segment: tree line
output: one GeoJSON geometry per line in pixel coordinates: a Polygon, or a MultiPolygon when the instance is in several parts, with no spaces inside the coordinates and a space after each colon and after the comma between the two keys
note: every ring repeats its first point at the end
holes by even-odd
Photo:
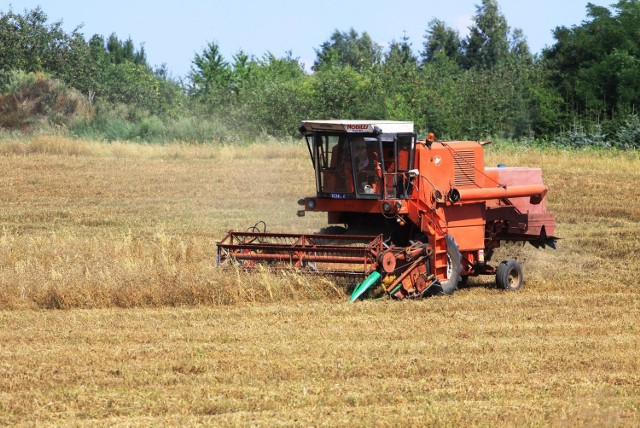
{"type": "Polygon", "coordinates": [[[522,29],[511,29],[496,0],[482,0],[476,7],[468,35],[464,37],[439,18],[427,22],[423,40],[417,50],[406,36],[383,49],[367,32],[335,30],[317,49],[311,73],[290,51],[281,57],[268,52],[258,58],[241,51],[229,59],[223,57],[218,44],[210,41],[193,59],[190,74],[183,79],[173,79],[165,66],[150,67],[143,45],[137,47],[131,39],[121,40],[116,35],[84,37],[80,27],[65,33],[60,22],[50,22],[41,7],[15,14],[12,10],[0,13],[0,127],[28,130],[38,126],[55,125],[77,135],[108,139],[223,141],[267,135],[279,137],[294,136],[301,119],[318,118],[413,120],[419,133],[434,132],[442,138],[472,138],[499,137],[577,145],[640,147],[640,123],[636,109],[640,101],[640,0],[619,0],[609,8],[586,4],[587,19],[579,25],[554,29],[554,44],[537,56],[531,53],[522,29]]]}

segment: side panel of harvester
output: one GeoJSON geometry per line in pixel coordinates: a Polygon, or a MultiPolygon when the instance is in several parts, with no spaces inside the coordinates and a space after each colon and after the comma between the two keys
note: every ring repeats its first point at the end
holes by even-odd
{"type": "Polygon", "coordinates": [[[479,143],[473,142],[452,142],[450,143],[433,143],[430,148],[424,145],[419,145],[417,152],[419,160],[418,167],[420,171],[419,183],[420,191],[419,205],[421,209],[431,212],[438,221],[441,231],[452,235],[460,247],[461,251],[478,250],[484,248],[484,232],[485,226],[484,203],[476,203],[453,205],[444,203],[451,188],[485,188],[484,161],[483,147],[479,143]]]}
{"type": "Polygon", "coordinates": [[[451,142],[447,143],[419,144],[416,150],[416,167],[419,171],[416,188],[409,205],[409,218],[426,236],[429,243],[434,249],[435,256],[432,260],[432,271],[440,280],[447,277],[447,257],[444,237],[448,235],[454,239],[462,256],[462,275],[478,273],[474,271],[480,265],[484,270],[484,254],[489,255],[494,248],[500,245],[500,241],[529,241],[535,246],[554,245],[553,235],[555,226],[555,216],[547,211],[544,197],[547,190],[542,181],[542,171],[538,168],[485,168],[483,145],[476,142],[451,142]]]}
{"type": "Polygon", "coordinates": [[[486,204],[478,202],[461,204],[447,204],[448,192],[453,188],[480,188],[485,186],[483,146],[475,142],[454,142],[450,143],[434,143],[429,146],[421,144],[416,149],[416,166],[420,173],[415,181],[416,187],[413,197],[409,204],[409,217],[414,224],[418,225],[434,249],[431,270],[439,279],[446,279],[447,271],[447,250],[444,238],[447,234],[454,238],[464,259],[475,263],[475,255],[485,248],[486,204]]]}

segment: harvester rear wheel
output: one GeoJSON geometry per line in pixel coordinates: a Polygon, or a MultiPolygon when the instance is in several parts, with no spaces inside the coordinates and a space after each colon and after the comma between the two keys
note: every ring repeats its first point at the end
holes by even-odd
{"type": "Polygon", "coordinates": [[[514,291],[520,289],[523,283],[523,272],[519,263],[515,260],[505,260],[496,268],[496,283],[498,287],[510,291],[514,291]]]}

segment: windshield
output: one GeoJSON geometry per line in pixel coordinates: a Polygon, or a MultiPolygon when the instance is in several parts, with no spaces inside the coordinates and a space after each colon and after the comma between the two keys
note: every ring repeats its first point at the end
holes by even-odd
{"type": "Polygon", "coordinates": [[[408,171],[412,168],[415,134],[382,134],[376,137],[370,134],[320,133],[307,134],[307,141],[316,173],[317,193],[323,197],[336,198],[381,199],[384,194],[384,199],[406,199],[410,193],[408,171]]]}
{"type": "Polygon", "coordinates": [[[379,143],[376,137],[350,136],[343,134],[332,135],[328,134],[316,134],[313,138],[313,144],[312,157],[318,176],[317,180],[318,192],[328,194],[334,198],[352,198],[358,196],[370,197],[380,195],[382,190],[381,183],[381,176],[376,174],[376,165],[379,165],[379,143]]]}

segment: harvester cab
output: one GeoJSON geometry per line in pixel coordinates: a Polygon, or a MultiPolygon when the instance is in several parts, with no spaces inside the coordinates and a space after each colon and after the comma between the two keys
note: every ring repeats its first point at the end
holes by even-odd
{"type": "Polygon", "coordinates": [[[431,135],[424,141],[417,141],[412,122],[328,120],[302,122],[300,130],[306,141],[315,174],[316,194],[300,200],[299,217],[311,212],[327,212],[329,224],[344,226],[329,234],[323,233],[310,235],[269,233],[265,231],[231,232],[218,244],[218,263],[233,259],[248,268],[259,262],[269,263],[275,267],[292,267],[301,270],[362,279],[352,294],[352,300],[374,289],[396,298],[417,297],[453,292],[466,277],[484,274],[496,275],[496,285],[507,290],[519,289],[523,282],[522,268],[516,260],[506,260],[495,267],[489,264],[494,251],[503,242],[528,242],[536,247],[555,246],[555,216],[546,210],[546,189],[540,168],[484,168],[484,144],[472,141],[436,142],[431,135]]]}
{"type": "Polygon", "coordinates": [[[394,199],[408,198],[407,175],[412,165],[416,137],[413,131],[413,122],[383,122],[339,121],[305,121],[300,129],[305,137],[316,174],[317,194],[318,198],[335,199],[363,199],[367,200],[394,199]]]}

